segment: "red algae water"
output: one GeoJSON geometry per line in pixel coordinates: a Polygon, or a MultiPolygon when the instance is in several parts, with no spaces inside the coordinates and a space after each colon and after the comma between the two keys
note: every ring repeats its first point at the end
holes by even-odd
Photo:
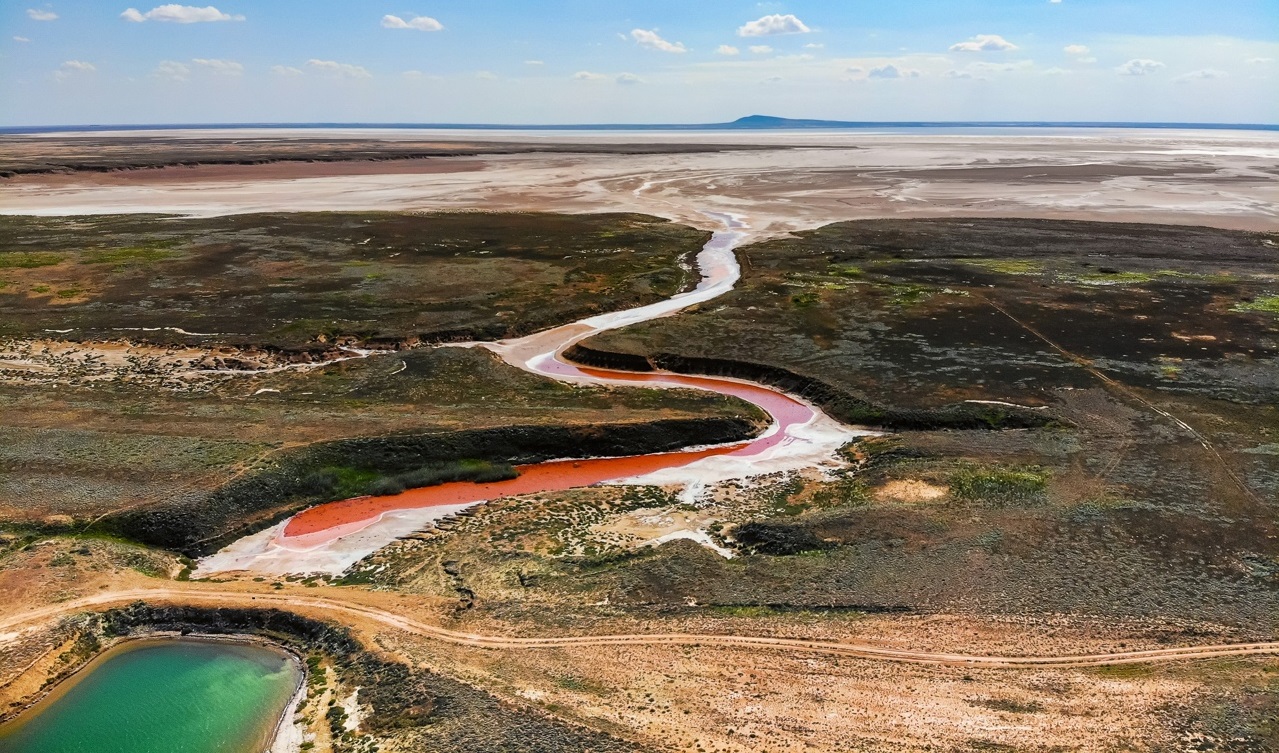
{"type": "Polygon", "coordinates": [[[773,417],[776,424],[760,438],[737,444],[700,449],[622,457],[554,461],[518,466],[518,478],[490,483],[455,482],[411,490],[395,495],[357,498],[315,506],[294,516],[284,528],[279,543],[293,547],[308,548],[350,533],[392,511],[468,504],[497,498],[578,488],[605,482],[642,476],[664,469],[680,467],[717,455],[748,456],[758,454],[786,440],[786,428],[809,421],[815,413],[807,404],[767,387],[736,380],[655,372],[639,373],[580,367],[549,358],[537,367],[539,372],[554,376],[581,376],[617,383],[701,389],[738,397],[761,407],[773,417]]]}

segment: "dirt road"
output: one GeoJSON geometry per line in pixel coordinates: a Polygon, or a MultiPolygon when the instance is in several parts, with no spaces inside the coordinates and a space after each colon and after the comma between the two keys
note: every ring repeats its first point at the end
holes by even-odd
{"type": "Polygon", "coordinates": [[[490,650],[519,650],[614,645],[684,645],[706,647],[744,648],[842,656],[892,662],[996,668],[1040,667],[1082,667],[1163,662],[1240,656],[1279,655],[1279,641],[1182,647],[1096,654],[1049,656],[998,656],[916,651],[865,644],[754,636],[705,634],[631,634],[553,637],[517,637],[467,633],[429,625],[386,610],[335,598],[181,588],[159,588],[110,592],[34,610],[0,620],[0,645],[13,641],[21,631],[75,613],[142,601],[195,605],[272,608],[322,612],[339,618],[343,615],[361,618],[396,630],[457,645],[490,650]]]}

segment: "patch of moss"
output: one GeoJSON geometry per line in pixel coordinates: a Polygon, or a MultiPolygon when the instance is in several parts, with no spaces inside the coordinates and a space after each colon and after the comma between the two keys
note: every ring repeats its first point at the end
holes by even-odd
{"type": "Polygon", "coordinates": [[[859,266],[844,264],[837,264],[831,266],[829,273],[836,276],[850,278],[860,278],[864,276],[864,271],[859,266]]]}
{"type": "Polygon", "coordinates": [[[932,296],[933,291],[923,286],[904,284],[897,284],[888,286],[891,297],[891,304],[898,306],[909,306],[918,304],[932,296]]]}
{"type": "Polygon", "coordinates": [[[1269,296],[1261,296],[1248,301],[1244,301],[1236,305],[1233,310],[1239,312],[1259,312],[1279,315],[1279,295],[1273,295],[1269,296]]]}
{"type": "Polygon", "coordinates": [[[30,269],[56,265],[62,262],[64,258],[61,254],[46,252],[14,252],[0,253],[0,268],[11,268],[30,269]]]}
{"type": "Polygon", "coordinates": [[[952,473],[949,480],[952,495],[962,500],[1005,503],[1029,500],[1044,494],[1050,474],[1044,469],[1036,467],[1020,468],[967,466],[952,473]]]}
{"type": "Polygon", "coordinates": [[[173,257],[175,253],[168,247],[170,243],[156,243],[143,246],[138,246],[88,251],[81,256],[80,264],[113,264],[117,265],[146,264],[165,260],[173,257]]]}
{"type": "Polygon", "coordinates": [[[989,271],[1005,274],[1020,275],[1034,275],[1041,274],[1044,270],[1044,266],[1041,262],[1029,260],[1005,259],[968,259],[963,263],[989,271]]]}

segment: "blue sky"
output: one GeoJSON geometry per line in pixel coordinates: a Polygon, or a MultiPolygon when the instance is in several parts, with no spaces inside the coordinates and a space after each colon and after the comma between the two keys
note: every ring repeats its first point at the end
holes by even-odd
{"type": "Polygon", "coordinates": [[[549,123],[588,122],[718,122],[753,113],[858,120],[1070,120],[1279,122],[1279,2],[1272,0],[1026,0],[870,2],[843,0],[797,2],[529,0],[213,0],[214,5],[137,5],[109,0],[14,1],[0,11],[0,124],[359,121],[549,123]]]}

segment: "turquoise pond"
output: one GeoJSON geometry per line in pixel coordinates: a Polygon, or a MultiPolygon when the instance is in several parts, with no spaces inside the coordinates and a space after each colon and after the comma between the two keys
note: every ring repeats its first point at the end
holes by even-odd
{"type": "Polygon", "coordinates": [[[260,753],[270,745],[277,723],[302,679],[302,669],[291,655],[265,646],[202,640],[175,639],[137,641],[105,653],[40,703],[0,729],[0,753],[260,753]]]}

